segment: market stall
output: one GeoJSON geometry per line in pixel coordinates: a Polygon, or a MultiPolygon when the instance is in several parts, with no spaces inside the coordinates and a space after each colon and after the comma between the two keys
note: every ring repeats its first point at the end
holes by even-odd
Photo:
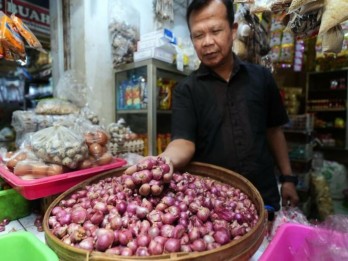
{"type": "MultiPolygon", "coordinates": [[[[328,0],[234,0],[235,22],[239,24],[232,51],[242,60],[262,65],[272,72],[277,83],[290,120],[283,128],[288,145],[291,167],[298,180],[295,187],[301,199],[297,208],[283,207],[277,211],[264,204],[260,193],[250,181],[236,172],[206,163],[192,162],[183,169],[172,169],[169,160],[159,156],[153,159],[143,157],[162,154],[171,139],[172,94],[177,84],[198,67],[200,63],[193,48],[189,33],[181,28],[185,21],[185,13],[190,1],[170,0],[139,1],[109,0],[106,6],[71,0],[66,4],[53,3],[52,17],[57,21],[52,30],[52,71],[38,80],[25,76],[26,70],[18,70],[22,78],[15,83],[25,88],[12,101],[13,95],[6,102],[24,105],[38,97],[34,102],[11,111],[11,145],[0,148],[0,259],[12,257],[16,260],[15,253],[5,250],[25,240],[34,260],[287,260],[348,260],[348,178],[346,169],[348,150],[348,70],[348,1],[328,0]],[[36,81],[53,84],[44,95],[29,89],[36,81]],[[126,175],[125,170],[131,165],[137,169],[130,175],[126,175]],[[85,26],[75,26],[76,21],[87,21],[85,26]],[[95,30],[95,22],[102,30],[95,30]]],[[[0,40],[3,47],[2,61],[25,65],[31,51],[46,53],[45,48],[20,18],[10,9],[0,13],[0,40]],[[5,21],[12,29],[3,27],[5,21]]],[[[1,86],[0,98],[7,94],[8,88],[1,86]]]]}

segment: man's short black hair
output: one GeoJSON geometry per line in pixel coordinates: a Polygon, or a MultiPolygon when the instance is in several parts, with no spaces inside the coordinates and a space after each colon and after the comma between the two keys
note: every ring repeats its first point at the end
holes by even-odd
{"type": "MultiPolygon", "coordinates": [[[[188,25],[190,31],[189,19],[192,12],[192,11],[201,9],[209,4],[211,4],[209,3],[216,0],[192,0],[187,9],[186,16],[187,25],[188,25]]],[[[225,5],[227,12],[227,18],[230,26],[232,29],[234,22],[234,17],[233,0],[219,0],[225,5]]]]}

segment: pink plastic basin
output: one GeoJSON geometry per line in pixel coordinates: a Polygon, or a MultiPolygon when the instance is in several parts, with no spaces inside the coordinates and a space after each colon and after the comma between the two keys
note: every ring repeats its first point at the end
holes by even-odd
{"type": "Polygon", "coordinates": [[[24,180],[15,175],[7,169],[7,167],[3,165],[0,165],[0,174],[3,178],[5,180],[24,197],[27,199],[32,200],[49,196],[57,194],[65,191],[71,187],[79,183],[92,176],[104,171],[122,167],[128,163],[122,159],[116,158],[109,164],[108,164],[87,169],[69,172],[53,176],[32,180],[24,180]]]}
{"type": "Polygon", "coordinates": [[[279,227],[275,235],[258,261],[271,261],[275,260],[290,261],[314,261],[318,260],[333,261],[339,261],[348,260],[348,234],[340,233],[336,231],[328,230],[299,224],[285,223],[279,227]]]}

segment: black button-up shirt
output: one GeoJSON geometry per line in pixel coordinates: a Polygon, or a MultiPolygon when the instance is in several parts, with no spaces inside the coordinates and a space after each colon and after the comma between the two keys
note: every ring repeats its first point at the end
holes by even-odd
{"type": "Polygon", "coordinates": [[[172,113],[172,139],[186,139],[195,143],[196,149],[193,160],[209,163],[230,169],[248,178],[260,192],[265,203],[279,209],[279,202],[280,198],[275,175],[273,158],[269,149],[266,137],[267,128],[284,125],[289,119],[283,105],[278,89],[271,73],[265,68],[258,65],[242,62],[234,55],[234,68],[230,80],[227,82],[207,67],[201,64],[200,68],[184,80],[174,89],[172,113]]]}

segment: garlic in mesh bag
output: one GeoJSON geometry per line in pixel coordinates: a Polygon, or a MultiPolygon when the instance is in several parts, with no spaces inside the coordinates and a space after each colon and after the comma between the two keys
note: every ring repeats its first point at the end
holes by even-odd
{"type": "Polygon", "coordinates": [[[88,157],[88,148],[86,144],[83,136],[79,133],[66,127],[60,125],[56,125],[48,128],[43,129],[33,134],[31,138],[31,144],[33,152],[41,159],[45,162],[49,163],[53,163],[62,165],[72,169],[76,169],[79,163],[88,157]]]}

